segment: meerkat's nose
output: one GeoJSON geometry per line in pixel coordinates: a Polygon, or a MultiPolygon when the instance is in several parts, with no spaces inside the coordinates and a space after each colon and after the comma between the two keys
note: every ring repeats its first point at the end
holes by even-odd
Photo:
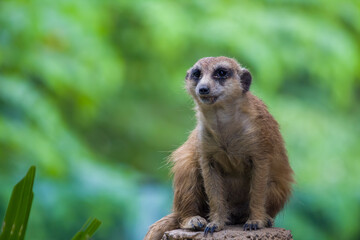
{"type": "Polygon", "coordinates": [[[199,94],[202,95],[204,95],[209,94],[210,90],[208,86],[202,85],[204,86],[200,86],[199,90],[199,94]]]}

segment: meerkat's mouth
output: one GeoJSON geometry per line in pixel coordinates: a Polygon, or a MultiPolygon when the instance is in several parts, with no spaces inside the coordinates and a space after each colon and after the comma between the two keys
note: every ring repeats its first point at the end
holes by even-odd
{"type": "Polygon", "coordinates": [[[218,98],[218,96],[204,96],[200,97],[201,101],[206,104],[212,104],[216,102],[218,98]]]}

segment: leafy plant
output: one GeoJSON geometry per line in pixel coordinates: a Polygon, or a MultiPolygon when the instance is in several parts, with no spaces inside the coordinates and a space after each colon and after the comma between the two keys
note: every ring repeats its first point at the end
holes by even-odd
{"type": "Polygon", "coordinates": [[[91,218],[89,218],[85,224],[83,226],[79,232],[74,236],[72,240],[85,240],[90,238],[95,232],[101,224],[101,222],[97,219],[96,218],[91,221],[91,218]]]}
{"type": "MultiPolygon", "coordinates": [[[[33,187],[35,175],[35,166],[31,166],[27,173],[25,177],[21,180],[14,186],[10,200],[1,229],[0,240],[23,240],[25,235],[27,225],[34,195],[33,192],[33,187]]],[[[101,224],[101,222],[95,218],[94,220],[88,219],[88,220],[77,234],[73,238],[72,240],[85,240],[90,238],[96,231],[101,224]]]]}
{"type": "Polygon", "coordinates": [[[32,204],[33,198],[33,186],[35,174],[35,168],[33,165],[28,171],[25,177],[14,186],[10,200],[3,223],[2,227],[2,231],[0,236],[0,240],[20,240],[24,239],[25,234],[28,220],[32,204]]]}

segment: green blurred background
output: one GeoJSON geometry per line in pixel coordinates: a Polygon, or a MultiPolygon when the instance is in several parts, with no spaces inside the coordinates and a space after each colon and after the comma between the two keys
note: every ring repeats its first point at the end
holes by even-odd
{"type": "Polygon", "coordinates": [[[347,1],[318,0],[198,1],[142,0],[130,1],[114,0],[2,1],[0,8],[0,220],[4,215],[12,187],[25,173],[30,165],[36,165],[35,196],[26,239],[70,239],[89,216],[98,217],[103,223],[93,239],[142,239],[149,225],[169,212],[172,204],[171,178],[166,160],[170,152],[182,144],[195,124],[192,101],[183,88],[186,70],[201,57],[223,55],[236,58],[252,72],[254,81],[250,90],[266,102],[271,112],[280,123],[297,181],[292,199],[276,220],[276,226],[291,229],[295,239],[360,239],[360,201],[360,4],[358,0],[347,1]]]}

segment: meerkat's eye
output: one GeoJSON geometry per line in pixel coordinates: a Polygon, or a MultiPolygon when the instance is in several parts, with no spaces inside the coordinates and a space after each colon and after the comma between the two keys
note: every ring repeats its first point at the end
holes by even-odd
{"type": "Polygon", "coordinates": [[[218,75],[221,77],[225,77],[226,75],[226,71],[222,70],[219,70],[218,75]]]}
{"type": "Polygon", "coordinates": [[[199,69],[195,69],[192,73],[192,78],[196,80],[199,80],[201,76],[201,71],[199,69]]]}
{"type": "Polygon", "coordinates": [[[218,68],[220,69],[215,70],[214,75],[215,78],[219,78],[223,79],[224,78],[228,78],[229,76],[229,72],[228,70],[223,68],[218,68]]]}

